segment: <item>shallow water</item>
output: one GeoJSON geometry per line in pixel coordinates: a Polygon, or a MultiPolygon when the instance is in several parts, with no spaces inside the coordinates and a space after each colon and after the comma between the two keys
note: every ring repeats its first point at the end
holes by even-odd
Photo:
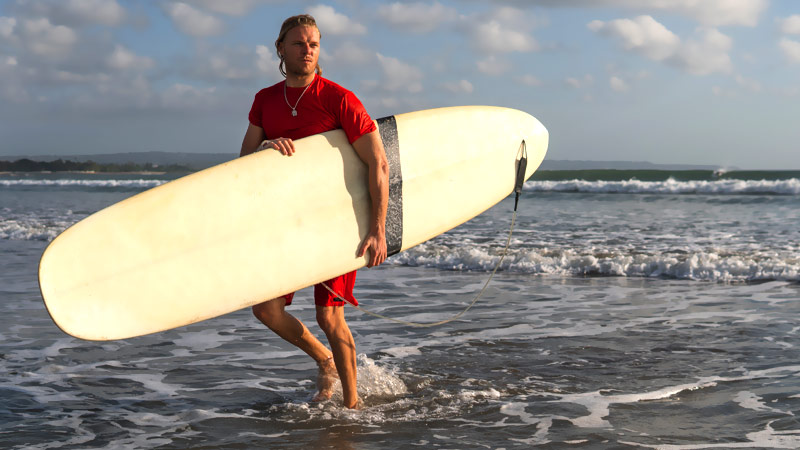
{"type": "MultiPolygon", "coordinates": [[[[98,343],[79,341],[60,332],[50,320],[39,297],[36,279],[37,261],[49,239],[68,224],[141,188],[75,186],[64,188],[17,186],[0,191],[0,295],[0,448],[410,448],[664,448],[800,448],[800,353],[800,285],[790,272],[798,264],[795,196],[750,197],[693,195],[526,192],[511,253],[483,297],[463,318],[434,329],[412,328],[372,318],[349,308],[347,315],[359,352],[359,389],[366,406],[361,412],[342,409],[336,400],[312,404],[314,362],[264,328],[247,310],[171,331],[129,340],[98,343]],[[751,261],[761,270],[780,260],[786,269],[781,276],[755,276],[731,262],[691,260],[688,255],[711,254],[751,261]],[[632,270],[625,259],[640,254],[676,268],[658,273],[632,270]]],[[[483,285],[498,260],[510,218],[509,200],[485,215],[378,268],[359,272],[356,294],[363,307],[398,319],[427,322],[445,319],[464,309],[483,285]]],[[[302,290],[291,308],[318,336],[310,290],[302,290]]]]}

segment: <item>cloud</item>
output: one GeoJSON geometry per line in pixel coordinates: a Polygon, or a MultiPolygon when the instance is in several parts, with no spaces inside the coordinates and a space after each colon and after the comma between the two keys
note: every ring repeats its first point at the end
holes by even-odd
{"type": "Polygon", "coordinates": [[[650,74],[646,71],[631,72],[631,71],[622,70],[615,64],[608,64],[606,69],[609,74],[608,86],[614,91],[622,93],[630,91],[633,85],[637,84],[640,81],[649,78],[650,74]]]}
{"type": "MultiPolygon", "coordinates": [[[[90,76],[80,82],[86,83],[87,88],[79,91],[73,95],[58,99],[47,100],[48,113],[61,109],[78,110],[85,116],[98,116],[106,117],[112,113],[117,114],[122,112],[141,111],[150,108],[156,96],[148,80],[140,74],[135,77],[122,80],[117,78],[98,76],[93,81],[90,76]]],[[[77,73],[72,75],[80,77],[77,73]]]]}
{"type": "Polygon", "coordinates": [[[791,63],[800,63],[800,42],[796,41],[786,38],[782,38],[779,42],[779,47],[783,53],[786,59],[791,63]]]}
{"type": "Polygon", "coordinates": [[[533,87],[537,87],[543,85],[543,82],[534,76],[529,74],[525,74],[516,78],[517,82],[523,85],[533,87]]]}
{"type": "Polygon", "coordinates": [[[204,43],[200,43],[193,54],[188,58],[182,58],[171,65],[178,67],[183,80],[199,81],[213,85],[218,85],[222,82],[241,87],[249,86],[251,82],[256,83],[263,75],[267,75],[269,79],[277,81],[281,79],[278,69],[278,61],[273,49],[260,45],[256,46],[254,51],[253,47],[248,46],[226,47],[217,47],[204,43]]]}
{"type": "Polygon", "coordinates": [[[17,23],[16,19],[12,17],[8,17],[0,16],[0,37],[8,39],[12,37],[15,28],[17,23]]]}
{"type": "Polygon", "coordinates": [[[706,75],[717,72],[728,73],[732,71],[732,63],[728,53],[732,47],[732,39],[715,29],[697,30],[701,36],[701,40],[689,40],[679,48],[678,52],[670,58],[668,62],[695,75],[706,75]]]}
{"type": "Polygon", "coordinates": [[[364,34],[368,31],[365,26],[352,20],[348,17],[335,11],[333,7],[322,4],[306,8],[306,12],[314,17],[320,30],[321,34],[340,35],[359,35],[364,34]]]}
{"type": "Polygon", "coordinates": [[[725,89],[719,86],[712,86],[711,90],[714,95],[720,97],[732,97],[736,95],[734,91],[725,89]]]}
{"type": "Polygon", "coordinates": [[[624,80],[617,76],[612,76],[609,80],[609,85],[611,89],[617,92],[627,92],[630,88],[628,84],[624,80]]]}
{"type": "Polygon", "coordinates": [[[279,62],[274,50],[264,45],[258,45],[256,48],[256,53],[257,57],[256,62],[256,66],[261,73],[268,76],[273,81],[278,81],[282,79],[282,76],[278,70],[279,62]]]}
{"type": "Polygon", "coordinates": [[[107,59],[108,66],[117,70],[147,70],[152,68],[155,66],[155,62],[152,58],[137,55],[121,45],[117,44],[113,52],[107,59]]]}
{"type": "Polygon", "coordinates": [[[200,88],[184,83],[175,83],[164,91],[159,98],[162,106],[167,109],[183,111],[192,110],[209,110],[213,109],[220,99],[216,94],[217,87],[200,88]]]}
{"type": "Polygon", "coordinates": [[[203,9],[211,11],[215,13],[223,14],[233,16],[244,16],[250,12],[259,4],[259,0],[188,0],[186,1],[203,9]]]}
{"type": "Polygon", "coordinates": [[[111,77],[104,73],[78,73],[65,70],[56,70],[51,75],[51,80],[61,83],[74,84],[89,84],[98,85],[107,84],[111,81],[111,77]]]}
{"type": "Polygon", "coordinates": [[[351,41],[346,41],[341,44],[331,53],[321,52],[320,59],[323,63],[338,66],[346,66],[351,67],[355,65],[363,66],[375,62],[376,58],[375,53],[369,50],[362,44],[351,41]]]}
{"type": "Polygon", "coordinates": [[[494,55],[491,55],[486,58],[476,62],[476,66],[480,72],[489,75],[498,76],[508,72],[511,68],[511,64],[504,59],[499,58],[494,55]]]}
{"type": "Polygon", "coordinates": [[[462,79],[462,80],[451,82],[447,82],[442,84],[442,88],[452,93],[457,94],[468,94],[474,92],[474,87],[469,81],[462,79]]]}
{"type": "Polygon", "coordinates": [[[593,75],[587,74],[582,78],[569,77],[564,80],[565,85],[572,88],[579,89],[585,88],[590,86],[594,84],[594,80],[593,75]]]}
{"type": "Polygon", "coordinates": [[[65,13],[72,17],[75,20],[83,20],[91,23],[109,26],[116,26],[123,23],[126,15],[125,9],[118,4],[116,0],[68,0],[62,7],[65,13]]]}
{"type": "Polygon", "coordinates": [[[763,91],[763,87],[761,83],[756,80],[745,77],[737,73],[733,78],[736,83],[741,89],[730,88],[730,89],[721,87],[716,85],[712,87],[712,92],[715,96],[733,98],[739,96],[743,90],[753,93],[759,93],[763,91]]]}
{"type": "Polygon", "coordinates": [[[38,0],[18,0],[10,5],[9,9],[13,9],[23,16],[31,18],[46,18],[55,24],[76,27],[91,25],[119,26],[125,22],[127,16],[126,11],[116,0],[64,0],[60,1],[38,0]]]}
{"type": "Polygon", "coordinates": [[[454,20],[459,16],[455,9],[442,5],[438,1],[431,4],[419,2],[409,3],[396,2],[379,6],[377,11],[378,17],[392,27],[406,32],[415,33],[426,33],[434,30],[443,23],[449,22],[454,20]]]}
{"type": "Polygon", "coordinates": [[[776,21],[779,27],[781,33],[786,34],[800,34],[800,15],[794,15],[784,18],[777,18],[776,21]]]}
{"type": "Polygon", "coordinates": [[[620,41],[624,49],[634,51],[654,60],[662,60],[674,54],[680,43],[680,38],[650,16],[640,16],[633,19],[618,19],[607,22],[595,20],[586,25],[590,30],[601,35],[616,38],[620,41]]]}
{"type": "Polygon", "coordinates": [[[736,25],[753,27],[757,25],[759,17],[768,6],[769,0],[626,0],[528,0],[529,3],[555,7],[620,7],[645,12],[663,11],[681,15],[693,19],[706,26],[714,27],[736,25]]]}
{"type": "Polygon", "coordinates": [[[536,20],[524,11],[509,7],[503,7],[494,10],[487,14],[472,16],[461,24],[461,28],[469,35],[473,48],[482,53],[489,54],[519,52],[530,52],[539,50],[540,46],[536,40],[529,32],[536,20]]]}
{"type": "Polygon", "coordinates": [[[26,20],[22,21],[21,29],[22,41],[29,51],[39,56],[51,59],[60,59],[66,57],[78,40],[78,36],[76,32],[70,28],[62,25],[54,25],[46,18],[38,18],[40,19],[26,20]]]}
{"type": "Polygon", "coordinates": [[[739,86],[749,91],[754,93],[758,93],[762,91],[762,87],[761,83],[756,80],[747,78],[737,74],[734,79],[739,86]]]}
{"type": "Polygon", "coordinates": [[[0,84],[0,100],[4,100],[0,104],[0,115],[5,111],[2,106],[12,104],[19,104],[26,103],[31,99],[27,90],[20,82],[19,69],[19,62],[16,57],[10,56],[0,57],[0,80],[3,80],[0,84]]]}
{"type": "Polygon", "coordinates": [[[388,57],[378,53],[377,58],[383,73],[383,83],[379,84],[384,90],[393,91],[404,91],[410,93],[416,93],[421,92],[423,88],[422,83],[424,76],[421,70],[396,58],[388,57]]]}
{"type": "Polygon", "coordinates": [[[207,65],[209,73],[213,74],[216,78],[226,80],[245,80],[253,78],[253,73],[249,68],[237,65],[237,64],[229,59],[228,54],[215,54],[217,55],[212,55],[207,58],[207,65]]]}
{"type": "Polygon", "coordinates": [[[493,20],[488,22],[479,24],[475,29],[474,40],[478,48],[488,53],[527,52],[538,49],[538,45],[534,38],[523,32],[508,27],[497,21],[493,20]]]}
{"type": "Polygon", "coordinates": [[[619,19],[606,22],[595,20],[586,25],[589,29],[601,35],[614,38],[619,41],[623,49],[635,52],[655,61],[662,61],[696,75],[705,75],[716,72],[729,73],[732,68],[729,52],[732,47],[732,39],[715,29],[700,28],[696,32],[700,39],[689,39],[684,42],[676,35],[650,16],[640,16],[633,19],[619,19]]]}
{"type": "Polygon", "coordinates": [[[185,3],[179,2],[168,4],[165,8],[167,14],[179,30],[184,33],[194,37],[206,37],[221,34],[224,30],[224,25],[222,21],[214,16],[203,12],[185,3]]]}

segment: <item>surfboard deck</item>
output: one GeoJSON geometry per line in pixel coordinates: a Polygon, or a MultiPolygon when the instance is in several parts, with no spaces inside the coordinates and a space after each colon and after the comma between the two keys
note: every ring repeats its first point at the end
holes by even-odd
{"type": "MultiPolygon", "coordinates": [[[[226,314],[366,266],[366,257],[356,257],[356,250],[368,231],[370,204],[366,168],[340,129],[295,141],[296,154],[288,158],[273,149],[251,154],[155,187],[95,213],[65,230],[44,250],[39,267],[40,290],[50,316],[65,333],[86,340],[124,339],[174,328],[226,314]]],[[[390,195],[386,234],[390,255],[413,247],[473,218],[512,193],[522,140],[527,144],[527,180],[544,158],[548,143],[548,132],[538,120],[524,112],[505,108],[474,106],[433,109],[377,119],[390,167],[390,195]]]]}

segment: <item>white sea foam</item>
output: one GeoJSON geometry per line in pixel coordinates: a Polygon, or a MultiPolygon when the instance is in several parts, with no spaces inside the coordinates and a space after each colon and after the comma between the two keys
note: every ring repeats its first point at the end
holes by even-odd
{"type": "Polygon", "coordinates": [[[772,412],[780,414],[785,414],[788,412],[768,406],[761,397],[752,392],[747,391],[743,391],[738,393],[736,397],[733,399],[740,407],[757,411],[763,411],[772,412]]]}
{"type": "Polygon", "coordinates": [[[601,391],[571,394],[549,394],[558,396],[563,401],[582,405],[589,411],[589,415],[569,419],[575,426],[592,428],[601,427],[611,427],[610,423],[606,419],[610,414],[610,404],[627,404],[648,401],[660,400],[672,397],[682,392],[702,389],[714,386],[722,379],[716,377],[712,377],[693,383],[666,387],[655,391],[628,394],[604,395],[601,391]]]}
{"type": "Polygon", "coordinates": [[[796,195],[800,194],[800,179],[772,180],[743,180],[729,179],[709,181],[702,180],[688,181],[678,181],[671,178],[665,181],[642,181],[634,179],[621,181],[588,181],[584,180],[548,181],[530,181],[525,183],[525,190],[543,192],[575,192],[598,193],[639,193],[662,194],[726,194],[730,195],[743,194],[759,194],[796,195]]]}
{"type": "Polygon", "coordinates": [[[0,179],[0,187],[76,187],[99,188],[151,188],[165,183],[169,180],[157,179],[132,179],[130,180],[120,179],[29,179],[0,179]]]}
{"type": "MultiPolygon", "coordinates": [[[[395,374],[393,370],[384,366],[376,364],[375,361],[360,353],[357,357],[357,379],[358,395],[369,404],[377,400],[383,402],[397,398],[408,393],[408,390],[404,382],[395,374]]],[[[334,393],[330,401],[332,404],[341,404],[342,400],[341,384],[337,382],[334,388],[334,393]]]]}
{"type": "Polygon", "coordinates": [[[5,240],[49,241],[53,239],[73,223],[78,219],[70,216],[54,218],[20,217],[7,217],[0,216],[0,239],[5,240]]]}
{"type": "MultiPolygon", "coordinates": [[[[659,253],[655,250],[635,249],[637,252],[610,252],[606,249],[566,250],[552,249],[511,248],[500,269],[513,273],[571,276],[663,277],[668,278],[723,282],[769,280],[800,281],[800,261],[793,252],[761,254],[758,249],[747,252],[690,251],[670,253],[659,253]]],[[[435,243],[425,243],[391,258],[390,263],[415,267],[428,267],[446,270],[487,272],[494,269],[501,257],[497,249],[475,245],[464,245],[454,246],[435,243]]]]}
{"type": "Polygon", "coordinates": [[[717,448],[724,449],[796,449],[800,448],[800,430],[786,430],[776,431],[772,426],[773,421],[766,425],[764,430],[748,433],[745,435],[749,442],[700,443],[696,444],[666,444],[650,445],[626,441],[619,441],[623,444],[660,450],[696,450],[717,448]]]}

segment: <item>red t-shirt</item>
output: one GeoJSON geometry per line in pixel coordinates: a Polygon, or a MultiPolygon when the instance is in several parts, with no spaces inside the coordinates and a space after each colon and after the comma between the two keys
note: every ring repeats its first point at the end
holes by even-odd
{"type": "Polygon", "coordinates": [[[263,89],[256,94],[249,116],[250,123],[263,129],[267,139],[289,138],[294,140],[340,128],[344,130],[351,144],[362,136],[376,130],[374,123],[361,103],[354,94],[335,83],[316,75],[306,92],[300,97],[306,87],[300,88],[286,87],[286,98],[284,98],[284,81],[263,89]],[[292,109],[287,103],[287,98],[290,105],[297,103],[297,116],[292,116],[292,109]]]}

